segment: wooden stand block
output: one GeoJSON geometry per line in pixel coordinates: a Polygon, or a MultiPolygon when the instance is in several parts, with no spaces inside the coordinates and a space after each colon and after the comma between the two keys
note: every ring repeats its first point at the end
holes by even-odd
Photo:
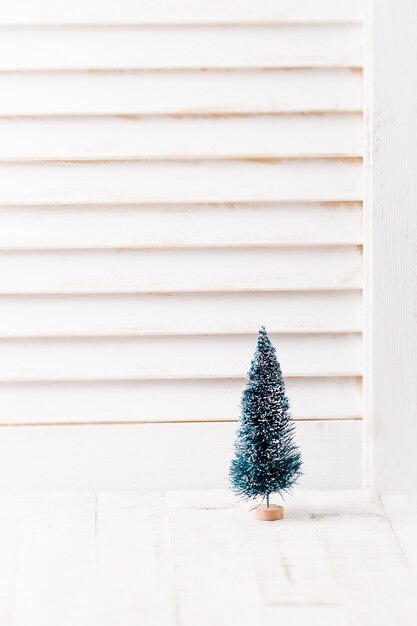
{"type": "Polygon", "coordinates": [[[253,510],[253,514],[255,518],[259,520],[270,521],[278,520],[283,519],[284,515],[284,509],[281,505],[272,504],[268,507],[264,504],[257,507],[253,510]]]}

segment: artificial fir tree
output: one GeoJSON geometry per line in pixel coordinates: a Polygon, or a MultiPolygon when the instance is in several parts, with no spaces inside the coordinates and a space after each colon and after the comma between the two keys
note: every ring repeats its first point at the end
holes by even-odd
{"type": "Polygon", "coordinates": [[[285,391],[285,387],[280,366],[277,360],[275,350],[271,343],[264,327],[258,333],[257,348],[248,373],[248,384],[243,394],[241,420],[235,445],[235,456],[231,463],[230,478],[233,490],[245,499],[262,497],[266,504],[255,509],[255,515],[260,519],[281,519],[283,512],[282,506],[270,505],[270,494],[277,492],[282,493],[289,491],[301,474],[301,455],[293,440],[294,425],[290,417],[288,400],[285,391]]]}

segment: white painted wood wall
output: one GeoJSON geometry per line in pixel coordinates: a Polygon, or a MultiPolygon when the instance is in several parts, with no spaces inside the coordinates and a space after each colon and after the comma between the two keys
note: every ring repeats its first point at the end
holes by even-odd
{"type": "Polygon", "coordinates": [[[5,0],[0,7],[0,423],[0,488],[196,488],[224,486],[239,409],[239,402],[259,326],[266,324],[284,369],[305,460],[304,484],[317,487],[352,487],[361,485],[362,351],[362,11],[357,0],[261,0],[254,2],[191,0],[55,1],[5,0]]]}
{"type": "Polygon", "coordinates": [[[367,186],[367,206],[366,237],[369,242],[366,266],[367,284],[367,297],[366,352],[368,356],[368,368],[372,372],[367,389],[366,413],[370,416],[368,441],[370,445],[369,465],[371,482],[380,492],[417,492],[417,384],[417,156],[417,38],[417,4],[411,0],[398,3],[393,0],[373,0],[368,3],[369,14],[367,29],[367,126],[369,134],[366,174],[367,186]]]}

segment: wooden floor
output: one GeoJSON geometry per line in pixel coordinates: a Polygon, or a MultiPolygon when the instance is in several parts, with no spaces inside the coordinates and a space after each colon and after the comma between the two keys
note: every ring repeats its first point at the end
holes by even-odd
{"type": "Polygon", "coordinates": [[[135,494],[68,494],[0,495],[0,626],[254,626],[343,626],[347,625],[380,626],[415,626],[417,622],[417,497],[387,497],[382,500],[362,491],[308,492],[299,490],[286,502],[286,519],[278,522],[261,522],[252,519],[245,506],[236,504],[230,493],[223,491],[199,491],[135,494]]]}

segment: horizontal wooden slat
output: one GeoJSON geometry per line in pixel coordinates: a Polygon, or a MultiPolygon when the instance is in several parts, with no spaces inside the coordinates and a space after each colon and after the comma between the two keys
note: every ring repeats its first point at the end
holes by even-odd
{"type": "Polygon", "coordinates": [[[130,115],[141,114],[213,114],[327,111],[360,111],[362,75],[359,71],[346,69],[294,70],[203,71],[161,72],[107,72],[103,73],[73,72],[0,73],[0,115],[7,116],[30,115],[118,114],[130,115]]]}
{"type": "Polygon", "coordinates": [[[311,161],[299,160],[295,161],[261,162],[216,162],[205,161],[175,163],[165,162],[136,163],[28,164],[0,164],[0,204],[108,203],[169,202],[220,202],[329,201],[362,200],[362,167],[360,161],[330,160],[311,161]]]}
{"type": "MultiPolygon", "coordinates": [[[[37,424],[112,422],[142,422],[229,421],[239,419],[241,395],[245,386],[245,380],[219,380],[155,380],[122,382],[10,383],[0,383],[0,424],[19,424],[32,423],[37,424]]],[[[285,381],[294,419],[337,419],[360,418],[362,414],[361,378],[289,378],[285,381]]]]}
{"type": "Polygon", "coordinates": [[[145,27],[77,28],[71,27],[47,28],[1,28],[0,33],[0,70],[45,70],[150,69],[229,68],[329,67],[360,67],[362,62],[361,55],[362,34],[360,26],[351,24],[309,25],[302,24],[294,26],[232,26],[158,27],[145,27]]]}
{"type": "Polygon", "coordinates": [[[223,246],[241,246],[335,244],[358,244],[362,242],[362,203],[306,204],[262,204],[228,205],[98,206],[0,207],[0,249],[60,249],[152,247],[223,246]]]}
{"type": "MultiPolygon", "coordinates": [[[[97,426],[13,427],[2,429],[0,440],[0,491],[99,490],[118,490],[196,488],[200,489],[228,487],[227,474],[233,451],[236,424],[157,424],[97,426]]],[[[357,421],[328,422],[300,422],[297,426],[297,441],[301,447],[304,461],[304,477],[299,483],[307,487],[332,488],[360,487],[361,447],[361,423],[357,421]]]]}
{"type": "Polygon", "coordinates": [[[361,274],[362,258],[360,249],[353,247],[310,248],[199,249],[89,251],[31,252],[9,251],[0,253],[0,293],[6,294],[39,293],[84,293],[141,292],[274,290],[285,289],[296,290],[303,289],[356,288],[361,286],[361,274]]]}
{"type": "MultiPolygon", "coordinates": [[[[254,336],[171,336],[161,337],[83,339],[62,340],[58,339],[36,340],[1,340],[0,380],[8,381],[19,380],[129,380],[139,379],[243,377],[248,369],[256,346],[254,336]]],[[[271,339],[276,344],[279,358],[282,362],[283,372],[287,376],[322,375],[338,376],[346,374],[361,375],[361,338],[359,334],[333,335],[276,335],[271,334],[271,339]]]]}
{"type": "Polygon", "coordinates": [[[284,333],[300,332],[344,332],[360,330],[362,325],[362,300],[360,291],[330,292],[288,292],[249,294],[236,293],[206,294],[158,294],[95,296],[0,296],[0,337],[97,336],[114,335],[118,336],[176,334],[223,334],[255,333],[263,323],[271,332],[284,333]]]}
{"type": "Polygon", "coordinates": [[[78,160],[177,159],[248,158],[362,156],[362,122],[359,114],[328,114],[307,116],[293,115],[225,118],[119,118],[115,117],[45,118],[38,119],[28,118],[0,119],[0,160],[78,160]]]}
{"type": "Polygon", "coordinates": [[[100,0],[73,0],[70,5],[60,0],[43,0],[41,4],[36,0],[3,0],[0,9],[0,23],[5,24],[188,24],[212,23],[217,24],[229,23],[322,22],[358,21],[362,18],[362,4],[360,0],[284,0],[260,0],[254,3],[249,0],[224,0],[220,3],[206,0],[140,0],[119,0],[116,5],[112,2],[104,2],[100,0]]]}

